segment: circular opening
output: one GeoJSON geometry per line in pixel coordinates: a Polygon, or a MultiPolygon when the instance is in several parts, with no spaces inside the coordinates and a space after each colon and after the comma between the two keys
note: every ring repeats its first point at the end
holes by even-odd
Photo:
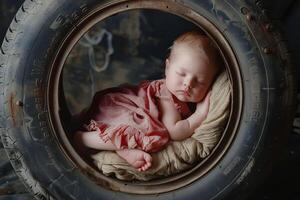
{"type": "Polygon", "coordinates": [[[128,83],[132,85],[136,85],[145,80],[152,80],[164,78],[164,70],[165,60],[169,52],[169,48],[176,37],[185,31],[199,29],[196,25],[175,15],[164,12],[153,10],[140,9],[122,12],[101,21],[96,24],[82,36],[80,40],[75,45],[69,55],[64,65],[62,78],[63,82],[63,88],[67,105],[72,115],[78,113],[89,106],[94,95],[98,91],[113,87],[117,87],[121,84],[128,83]]]}
{"type": "Polygon", "coordinates": [[[121,3],[97,10],[91,15],[84,19],[68,36],[59,50],[51,72],[48,95],[51,124],[63,151],[78,167],[93,180],[104,187],[111,189],[130,193],[151,194],[166,192],[182,187],[198,179],[212,169],[227,151],[235,135],[241,113],[242,95],[241,79],[237,62],[229,44],[219,30],[210,22],[199,14],[174,2],[162,3],[146,1],[142,3],[121,3]],[[231,110],[229,119],[226,127],[219,142],[211,154],[192,169],[170,177],[144,182],[140,181],[134,182],[128,182],[105,176],[89,163],[83,160],[72,147],[65,122],[69,120],[71,115],[78,112],[90,103],[94,92],[105,88],[115,86],[128,81],[134,84],[146,79],[156,79],[162,77],[164,69],[163,62],[167,53],[166,49],[178,34],[195,27],[204,31],[217,45],[224,59],[226,70],[232,84],[231,110]],[[141,15],[145,18],[150,16],[151,20],[143,22],[152,23],[162,22],[168,18],[174,23],[172,29],[165,27],[169,34],[159,31],[155,32],[156,37],[145,39],[143,45],[148,45],[146,49],[150,48],[153,55],[145,60],[144,56],[150,53],[144,50],[137,52],[137,44],[124,40],[124,32],[120,33],[118,44],[128,45],[126,51],[122,50],[122,45],[118,46],[119,56],[112,42],[112,37],[117,34],[112,34],[110,26],[124,26],[122,30],[130,29],[136,31],[135,37],[141,37],[135,19],[141,15]],[[71,76],[76,76],[78,82],[87,82],[88,89],[80,89],[81,94],[74,92],[74,96],[65,96],[63,90],[76,90],[76,87],[72,87],[71,76]],[[83,65],[80,57],[71,50],[81,46],[87,49],[85,57],[90,66],[83,65]],[[88,78],[83,77],[82,72],[75,72],[71,66],[75,59],[79,62],[78,67],[89,74],[88,78]],[[114,62],[119,71],[117,75],[108,66],[108,62],[114,62]],[[133,63],[145,66],[149,64],[155,68],[135,67],[138,65],[127,65],[133,63]],[[159,48],[154,45],[157,38],[161,38],[159,48]],[[93,71],[102,72],[97,75],[101,77],[95,77],[93,71]],[[125,80],[124,74],[134,77],[125,80]],[[95,80],[101,80],[100,84],[96,84],[95,80]],[[104,44],[96,47],[92,44],[104,44]],[[128,52],[136,56],[127,56],[128,52]],[[142,76],[133,76],[136,72],[142,76]],[[73,97],[81,99],[76,102],[73,97]],[[157,17],[159,21],[151,21],[157,17]],[[112,61],[113,56],[118,59],[112,61]],[[126,67],[119,66],[126,63],[126,67]],[[159,55],[164,51],[165,55],[159,55]],[[82,96],[88,96],[83,100],[82,96]],[[122,63],[117,62],[122,59],[122,63]]]}

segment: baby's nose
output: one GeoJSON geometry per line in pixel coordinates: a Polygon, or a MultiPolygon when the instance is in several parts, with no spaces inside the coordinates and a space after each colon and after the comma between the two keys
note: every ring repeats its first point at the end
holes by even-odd
{"type": "Polygon", "coordinates": [[[184,83],[184,87],[187,89],[191,89],[192,85],[192,80],[190,79],[186,79],[184,83]]]}
{"type": "Polygon", "coordinates": [[[187,83],[184,85],[184,90],[187,91],[189,91],[191,88],[192,90],[192,88],[191,84],[187,83]]]}

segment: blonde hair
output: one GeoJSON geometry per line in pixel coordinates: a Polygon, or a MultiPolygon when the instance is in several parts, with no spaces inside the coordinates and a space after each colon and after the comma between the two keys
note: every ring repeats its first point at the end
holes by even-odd
{"type": "Polygon", "coordinates": [[[190,31],[184,33],[174,40],[173,45],[169,48],[170,50],[170,57],[172,54],[177,45],[184,44],[194,49],[199,52],[199,54],[203,55],[203,54],[210,58],[210,59],[216,66],[218,69],[222,64],[223,66],[222,58],[218,49],[213,42],[208,36],[201,32],[197,31],[190,31]]]}

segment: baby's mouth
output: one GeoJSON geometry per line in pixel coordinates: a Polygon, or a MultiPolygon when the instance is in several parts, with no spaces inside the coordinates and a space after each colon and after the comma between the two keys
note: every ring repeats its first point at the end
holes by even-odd
{"type": "Polygon", "coordinates": [[[189,97],[191,96],[190,92],[185,90],[179,90],[179,93],[183,94],[184,96],[189,97]]]}
{"type": "Polygon", "coordinates": [[[190,97],[190,93],[188,91],[184,91],[185,96],[190,97]]]}

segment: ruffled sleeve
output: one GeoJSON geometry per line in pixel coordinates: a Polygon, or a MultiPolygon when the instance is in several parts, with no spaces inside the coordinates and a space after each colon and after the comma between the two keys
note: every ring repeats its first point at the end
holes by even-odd
{"type": "Polygon", "coordinates": [[[169,91],[166,86],[165,81],[164,79],[159,79],[161,80],[153,81],[153,86],[156,92],[155,95],[158,98],[170,100],[172,100],[172,95],[169,91]]]}

